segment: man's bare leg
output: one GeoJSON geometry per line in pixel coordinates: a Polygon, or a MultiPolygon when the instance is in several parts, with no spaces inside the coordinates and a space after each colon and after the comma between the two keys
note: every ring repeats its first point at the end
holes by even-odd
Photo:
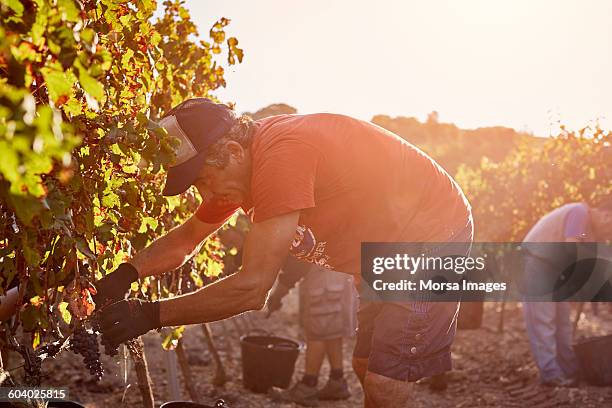
{"type": "Polygon", "coordinates": [[[386,408],[409,407],[411,398],[413,393],[413,383],[397,380],[367,371],[364,383],[364,408],[386,408]]]}
{"type": "Polygon", "coordinates": [[[320,369],[322,365],[326,352],[326,347],[324,341],[319,341],[307,340],[306,348],[305,365],[305,374],[314,376],[318,377],[320,369]]]}
{"type": "Polygon", "coordinates": [[[343,368],[343,349],[342,351],[343,339],[338,337],[337,339],[327,340],[325,342],[325,349],[329,362],[331,370],[343,368]]]}

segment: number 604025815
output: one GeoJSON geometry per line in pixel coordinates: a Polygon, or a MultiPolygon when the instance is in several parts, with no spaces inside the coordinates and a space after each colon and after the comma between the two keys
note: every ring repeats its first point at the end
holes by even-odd
{"type": "Polygon", "coordinates": [[[24,401],[30,399],[66,399],[68,396],[68,390],[64,388],[53,388],[31,387],[0,387],[0,401],[24,401]]]}

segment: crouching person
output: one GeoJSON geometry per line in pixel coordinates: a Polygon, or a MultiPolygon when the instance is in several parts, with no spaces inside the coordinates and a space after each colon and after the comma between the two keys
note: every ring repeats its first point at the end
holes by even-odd
{"type": "Polygon", "coordinates": [[[316,406],[319,400],[344,400],[350,397],[348,385],[344,376],[343,359],[343,339],[354,336],[356,329],[356,312],[358,301],[352,276],[288,258],[278,278],[278,283],[268,299],[268,315],[281,308],[283,299],[299,280],[300,323],[306,339],[305,372],[301,380],[288,390],[274,393],[276,397],[286,402],[293,402],[306,406],[316,406]],[[326,357],[330,367],[329,377],[325,385],[319,389],[318,384],[320,370],[326,357]]]}

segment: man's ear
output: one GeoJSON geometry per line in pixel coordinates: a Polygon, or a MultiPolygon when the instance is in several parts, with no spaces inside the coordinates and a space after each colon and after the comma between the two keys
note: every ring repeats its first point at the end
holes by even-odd
{"type": "Polygon", "coordinates": [[[237,162],[241,162],[244,160],[245,156],[245,151],[242,145],[239,143],[235,141],[228,141],[226,145],[227,148],[232,158],[233,157],[237,162]]]}

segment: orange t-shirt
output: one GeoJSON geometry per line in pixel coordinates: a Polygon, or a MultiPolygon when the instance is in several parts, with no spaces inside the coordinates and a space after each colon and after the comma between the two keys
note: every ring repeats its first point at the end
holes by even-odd
{"type": "MultiPolygon", "coordinates": [[[[444,241],[466,225],[470,213],[469,204],[459,187],[443,169],[422,151],[389,131],[370,123],[341,115],[321,113],[306,115],[280,115],[258,120],[251,148],[252,165],[251,186],[251,202],[242,204],[242,209],[251,210],[254,223],[297,210],[301,210],[296,236],[290,252],[298,258],[339,271],[359,274],[361,242],[433,242],[444,241]]],[[[213,202],[202,203],[196,215],[205,222],[220,222],[238,208],[221,207],[213,202]]]]}

